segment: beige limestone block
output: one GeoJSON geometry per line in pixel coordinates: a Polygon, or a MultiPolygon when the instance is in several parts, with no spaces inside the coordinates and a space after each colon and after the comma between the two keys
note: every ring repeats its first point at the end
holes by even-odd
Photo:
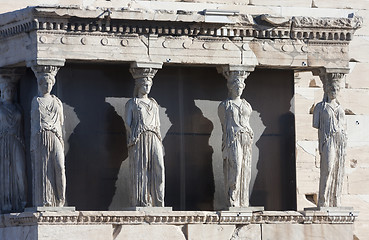
{"type": "Polygon", "coordinates": [[[363,21],[360,28],[355,31],[354,38],[355,40],[355,36],[360,36],[364,35],[368,36],[369,34],[369,5],[367,5],[367,7],[362,9],[356,10],[356,9],[352,11],[356,14],[355,15],[359,16],[363,18],[363,21]]]}
{"type": "Polygon", "coordinates": [[[297,141],[296,144],[296,162],[299,163],[307,163],[311,165],[311,167],[316,166],[314,167],[318,167],[318,166],[315,159],[318,154],[318,142],[316,141],[297,141]]]}
{"type": "Polygon", "coordinates": [[[349,194],[364,194],[369,195],[369,173],[368,175],[369,169],[367,168],[359,168],[347,175],[348,181],[348,190],[349,194]]]}
{"type": "MultiPolygon", "coordinates": [[[[281,7],[281,11],[282,11],[281,15],[284,16],[299,16],[320,17],[334,17],[338,18],[343,17],[348,17],[348,14],[352,13],[354,11],[351,9],[344,9],[324,8],[315,8],[307,7],[309,8],[303,7],[281,7]]],[[[311,4],[311,1],[308,2],[311,4]]]]}
{"type": "Polygon", "coordinates": [[[348,109],[352,111],[355,115],[369,114],[368,101],[369,103],[369,89],[342,89],[338,98],[339,101],[344,109],[348,109]]]}
{"type": "Polygon", "coordinates": [[[15,227],[12,227],[0,228],[0,239],[9,240],[30,240],[37,239],[37,226],[19,226],[15,227]]]}
{"type": "MultiPolygon", "coordinates": [[[[369,53],[368,55],[369,49],[369,36],[367,35],[356,35],[350,43],[349,48],[349,57],[357,61],[365,63],[369,63],[369,53]]],[[[368,34],[366,31],[365,34],[368,34]]]]}
{"type": "Polygon", "coordinates": [[[262,224],[262,240],[274,240],[278,239],[289,240],[327,240],[345,240],[352,239],[353,233],[353,224],[262,224]]]}
{"type": "Polygon", "coordinates": [[[343,195],[342,196],[342,206],[351,206],[353,207],[355,211],[359,211],[359,217],[355,220],[355,224],[358,220],[359,222],[364,221],[369,221],[369,210],[368,212],[369,206],[369,195],[361,194],[363,195],[349,195],[345,194],[343,195]]]}
{"type": "Polygon", "coordinates": [[[355,239],[367,239],[369,235],[369,210],[368,212],[369,206],[369,195],[343,195],[342,198],[342,205],[345,206],[352,206],[357,211],[359,211],[359,216],[355,219],[354,226],[354,234],[357,238],[355,239]]]}
{"type": "MultiPolygon", "coordinates": [[[[322,87],[320,88],[316,88],[315,91],[315,95],[314,97],[315,101],[314,99],[315,104],[316,104],[322,101],[324,92],[322,87]]],[[[320,80],[320,84],[322,84],[321,82],[320,80]]],[[[339,94],[338,97],[340,96],[339,94]]]]}
{"type": "Polygon", "coordinates": [[[252,224],[248,225],[244,225],[236,228],[232,236],[231,240],[261,240],[261,225],[255,224],[252,224]]]}
{"type": "Polygon", "coordinates": [[[347,134],[348,142],[351,142],[352,145],[355,146],[355,142],[358,146],[362,145],[366,145],[369,146],[369,135],[368,133],[369,115],[346,115],[347,127],[347,134]]]}
{"type": "Polygon", "coordinates": [[[319,9],[322,8],[329,8],[348,9],[367,9],[369,5],[369,1],[367,0],[359,0],[361,1],[353,0],[338,1],[336,0],[314,0],[315,4],[319,9]]]}
{"type": "Polygon", "coordinates": [[[208,224],[210,225],[200,224],[189,224],[187,227],[187,234],[188,240],[194,240],[211,239],[215,240],[230,239],[236,228],[234,225],[216,225],[208,224]]]}
{"type": "Polygon", "coordinates": [[[320,159],[319,154],[317,150],[317,141],[297,141],[296,146],[296,182],[298,193],[303,195],[304,199],[306,194],[317,193],[319,184],[319,173],[320,175],[319,169],[320,159]]]}
{"type": "MultiPolygon", "coordinates": [[[[80,1],[75,1],[80,3],[77,3],[81,5],[84,7],[97,8],[95,7],[114,8],[118,8],[127,7],[127,4],[133,1],[129,0],[108,0],[110,1],[104,0],[78,0],[80,1]]],[[[60,0],[60,1],[68,2],[72,2],[75,0],[60,0]]]]}
{"type": "Polygon", "coordinates": [[[318,192],[319,184],[319,179],[320,177],[319,170],[300,170],[297,174],[297,186],[298,188],[300,193],[305,194],[309,194],[318,192]]]}
{"type": "Polygon", "coordinates": [[[306,71],[308,72],[299,72],[295,73],[295,87],[307,88],[310,87],[322,87],[322,83],[319,77],[320,76],[314,76],[312,72],[310,71],[306,71]]]}
{"type": "Polygon", "coordinates": [[[112,239],[113,231],[113,227],[110,225],[39,225],[38,228],[38,239],[41,240],[72,240],[70,239],[77,240],[83,240],[87,239],[91,240],[112,239]]]}
{"type": "Polygon", "coordinates": [[[346,168],[356,169],[357,168],[369,168],[369,142],[357,142],[353,143],[349,142],[347,147],[346,150],[346,168]]]}
{"type": "MultiPolygon", "coordinates": [[[[268,6],[287,7],[310,7],[310,5],[309,1],[303,0],[298,0],[294,1],[284,0],[275,1],[271,0],[249,0],[253,5],[258,6],[268,6]]],[[[245,2],[247,2],[247,0],[242,1],[245,2]]],[[[206,0],[208,1],[210,0],[206,0]]]]}
{"type": "Polygon", "coordinates": [[[364,80],[368,78],[366,77],[369,76],[369,63],[362,63],[358,62],[356,63],[350,63],[350,72],[346,77],[346,82],[347,88],[351,89],[363,88],[368,89],[369,87],[369,83],[364,80]]]}
{"type": "Polygon", "coordinates": [[[314,141],[317,140],[318,136],[317,130],[312,127],[312,114],[296,114],[295,117],[296,138],[297,141],[302,140],[310,140],[314,141]]]}
{"type": "MultiPolygon", "coordinates": [[[[307,199],[305,194],[297,194],[297,209],[298,211],[302,211],[304,208],[311,207],[316,207],[316,203],[314,203],[310,201],[307,199]]],[[[315,193],[308,193],[308,195],[311,195],[316,194],[317,197],[317,192],[313,192],[315,193]]]]}
{"type": "Polygon", "coordinates": [[[295,88],[295,94],[294,98],[295,106],[295,114],[308,114],[311,112],[310,111],[314,105],[314,98],[315,90],[314,88],[296,87],[295,88]]]}
{"type": "Polygon", "coordinates": [[[114,235],[115,236],[114,240],[147,240],[148,238],[151,240],[170,240],[174,239],[179,240],[185,240],[186,238],[182,230],[183,226],[163,225],[123,225],[116,228],[114,235]]]}

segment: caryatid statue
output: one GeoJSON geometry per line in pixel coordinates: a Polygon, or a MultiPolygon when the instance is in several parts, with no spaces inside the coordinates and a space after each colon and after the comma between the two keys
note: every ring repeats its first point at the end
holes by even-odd
{"type": "Polygon", "coordinates": [[[31,134],[30,145],[32,165],[33,180],[32,184],[33,190],[33,206],[63,207],[65,203],[66,182],[65,169],[64,144],[63,139],[63,129],[64,119],[62,102],[55,96],[50,93],[55,83],[55,77],[59,68],[55,66],[50,66],[36,65],[31,67],[37,77],[38,91],[38,95],[33,98],[31,105],[31,134]]]}
{"type": "Polygon", "coordinates": [[[313,114],[313,127],[318,129],[320,160],[320,177],[319,190],[318,207],[340,207],[344,175],[346,148],[346,132],[345,113],[339,102],[337,100],[337,95],[340,89],[340,82],[344,75],[343,73],[326,73],[325,71],[320,74],[320,76],[323,83],[324,94],[323,101],[320,102],[315,106],[313,114]]]}
{"type": "Polygon", "coordinates": [[[125,111],[124,120],[127,133],[127,143],[129,159],[131,194],[130,200],[133,207],[164,207],[164,189],[165,185],[164,152],[160,130],[159,107],[156,101],[152,98],[148,98],[153,82],[153,78],[158,69],[150,68],[137,68],[131,67],[130,70],[135,80],[135,85],[133,98],[128,101],[125,106],[125,111]]]}
{"type": "Polygon", "coordinates": [[[241,96],[245,87],[245,80],[250,73],[247,71],[223,71],[223,75],[227,78],[228,98],[220,103],[218,110],[218,114],[222,127],[222,147],[223,165],[224,179],[227,203],[228,207],[249,207],[249,188],[251,176],[251,164],[252,154],[251,152],[253,140],[253,132],[250,126],[249,121],[252,110],[251,106],[245,99],[241,99],[241,96]]]}
{"type": "Polygon", "coordinates": [[[0,69],[0,85],[1,93],[0,114],[0,212],[22,212],[26,204],[26,190],[27,182],[26,171],[25,150],[23,130],[23,116],[21,107],[15,102],[15,98],[17,90],[16,84],[18,79],[13,71],[6,69],[0,69]]]}

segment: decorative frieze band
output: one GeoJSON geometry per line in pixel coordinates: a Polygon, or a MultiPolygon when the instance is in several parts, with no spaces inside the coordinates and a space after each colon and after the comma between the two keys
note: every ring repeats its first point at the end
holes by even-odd
{"type": "Polygon", "coordinates": [[[54,225],[65,224],[69,225],[94,224],[119,224],[123,225],[138,224],[167,224],[171,225],[196,224],[272,224],[284,223],[295,224],[352,224],[357,216],[356,212],[338,215],[333,216],[323,212],[317,212],[312,215],[306,214],[306,212],[257,212],[246,214],[236,212],[232,213],[226,212],[199,212],[183,211],[167,213],[153,213],[121,211],[105,212],[82,212],[63,212],[59,213],[53,212],[40,212],[36,213],[26,212],[18,214],[8,214],[0,215],[0,227],[41,224],[45,225],[54,225]]]}
{"type": "Polygon", "coordinates": [[[192,21],[181,21],[181,14],[156,11],[157,18],[162,20],[151,20],[144,19],[142,13],[130,12],[129,10],[113,12],[112,16],[119,16],[114,18],[109,17],[101,18],[96,10],[96,17],[92,18],[94,11],[90,10],[79,10],[79,15],[68,16],[67,10],[62,18],[60,14],[55,14],[49,8],[47,12],[41,7],[36,7],[37,11],[30,15],[28,21],[24,20],[0,26],[0,38],[8,37],[17,34],[34,30],[45,31],[75,33],[84,34],[89,33],[120,34],[152,34],[162,36],[202,36],[225,37],[234,38],[241,37],[265,39],[278,39],[282,38],[293,39],[308,39],[321,40],[350,41],[352,37],[353,31],[360,27],[363,19],[359,17],[347,18],[323,18],[301,17],[293,17],[282,22],[277,22],[270,24],[271,17],[267,18],[263,15],[254,16],[242,14],[236,14],[231,22],[206,22],[206,13],[204,19],[203,13],[186,13],[193,17],[192,21]]]}

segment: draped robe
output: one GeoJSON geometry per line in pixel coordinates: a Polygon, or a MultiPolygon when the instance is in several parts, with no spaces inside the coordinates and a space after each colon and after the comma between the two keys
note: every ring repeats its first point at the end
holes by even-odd
{"type": "Polygon", "coordinates": [[[227,203],[228,207],[249,207],[249,188],[251,176],[251,153],[253,138],[253,132],[249,124],[249,120],[252,110],[251,106],[245,99],[241,99],[241,104],[239,106],[229,99],[220,103],[218,110],[218,114],[222,124],[222,128],[223,132],[222,141],[223,168],[226,194],[227,194],[227,203]]]}
{"type": "Polygon", "coordinates": [[[333,107],[329,102],[322,101],[316,105],[313,115],[313,127],[318,129],[320,160],[320,174],[319,193],[318,206],[325,207],[336,207],[340,205],[344,176],[344,170],[346,142],[345,117],[344,111],[340,105],[333,107]]]}
{"type": "Polygon", "coordinates": [[[65,199],[66,182],[64,160],[64,144],[62,136],[62,132],[64,119],[63,112],[63,107],[61,102],[56,96],[52,95],[50,99],[46,99],[45,97],[35,97],[32,102],[31,109],[31,150],[33,181],[33,202],[34,206],[49,206],[56,207],[64,206],[65,199]]]}
{"type": "Polygon", "coordinates": [[[160,131],[160,127],[159,110],[158,105],[154,99],[149,98],[148,104],[139,98],[133,98],[128,101],[125,107],[125,121],[127,132],[127,142],[129,158],[131,191],[131,202],[132,206],[147,206],[164,207],[164,187],[165,183],[164,162],[164,153],[160,131]]]}
{"type": "Polygon", "coordinates": [[[0,105],[0,212],[6,212],[23,211],[26,204],[26,171],[25,152],[22,123],[22,114],[19,106],[15,104],[11,104],[9,105],[4,103],[0,105]]]}

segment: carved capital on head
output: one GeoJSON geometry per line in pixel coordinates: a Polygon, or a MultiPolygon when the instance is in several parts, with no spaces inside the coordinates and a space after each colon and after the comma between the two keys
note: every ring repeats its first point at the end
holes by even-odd
{"type": "Polygon", "coordinates": [[[46,75],[50,76],[53,81],[53,84],[55,84],[55,77],[57,73],[60,68],[61,67],[55,66],[49,66],[39,65],[35,65],[31,67],[37,79],[37,81],[39,81],[41,77],[46,75]]]}
{"type": "Polygon", "coordinates": [[[55,77],[60,68],[60,67],[64,66],[65,62],[65,59],[61,59],[41,58],[40,59],[34,60],[27,62],[27,66],[30,67],[33,71],[37,79],[37,82],[43,76],[47,75],[52,78],[55,84],[55,77]]]}
{"type": "Polygon", "coordinates": [[[162,63],[146,62],[133,62],[130,67],[130,71],[133,77],[136,81],[139,79],[145,78],[149,78],[151,80],[153,79],[158,70],[162,68],[162,63]]]}
{"type": "Polygon", "coordinates": [[[153,79],[156,73],[157,73],[158,69],[150,68],[130,68],[130,71],[133,77],[136,81],[139,79],[146,78],[150,78],[152,81],[152,77],[153,79]]]}
{"type": "Polygon", "coordinates": [[[323,89],[326,94],[328,90],[329,92],[329,86],[331,86],[333,84],[337,84],[341,87],[345,74],[349,73],[349,69],[321,68],[314,72],[313,71],[314,75],[319,75],[320,78],[323,84],[323,89]]]}
{"type": "Polygon", "coordinates": [[[223,74],[223,75],[227,80],[227,87],[229,88],[235,84],[240,84],[238,83],[244,84],[245,79],[247,78],[252,71],[254,71],[254,66],[234,65],[224,65],[226,66],[221,66],[217,67],[218,72],[223,74]]]}
{"type": "Polygon", "coordinates": [[[332,86],[334,86],[338,89],[340,89],[343,83],[343,80],[345,76],[349,71],[349,69],[343,68],[318,68],[320,69],[313,70],[313,75],[317,76],[317,74],[320,78],[323,84],[323,88],[324,94],[323,100],[327,99],[327,95],[332,88],[332,86]]]}

